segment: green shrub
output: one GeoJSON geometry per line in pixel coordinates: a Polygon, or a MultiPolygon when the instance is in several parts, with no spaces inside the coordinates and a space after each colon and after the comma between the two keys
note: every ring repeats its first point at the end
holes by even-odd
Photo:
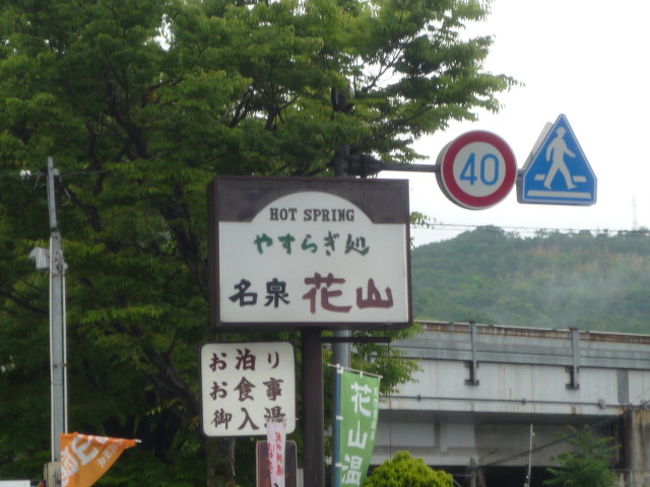
{"type": "Polygon", "coordinates": [[[437,471],[426,465],[422,459],[414,458],[408,451],[399,451],[394,455],[392,459],[385,462],[377,468],[374,471],[367,479],[364,485],[366,487],[453,487],[453,480],[451,475],[443,471],[437,471]]]}

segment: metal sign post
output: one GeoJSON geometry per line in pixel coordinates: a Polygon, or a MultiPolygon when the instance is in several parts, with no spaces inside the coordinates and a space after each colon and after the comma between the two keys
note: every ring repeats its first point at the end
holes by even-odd
{"type": "MultiPolygon", "coordinates": [[[[269,463],[269,456],[268,441],[258,441],[256,445],[256,487],[272,487],[270,478],[269,463]]],[[[297,451],[297,446],[295,441],[286,440],[285,463],[285,487],[297,487],[304,484],[298,484],[297,451]]]]}
{"type": "Polygon", "coordinates": [[[303,441],[304,449],[303,458],[304,478],[313,487],[325,487],[324,446],[324,392],[321,329],[306,328],[301,330],[303,387],[303,441]]]}

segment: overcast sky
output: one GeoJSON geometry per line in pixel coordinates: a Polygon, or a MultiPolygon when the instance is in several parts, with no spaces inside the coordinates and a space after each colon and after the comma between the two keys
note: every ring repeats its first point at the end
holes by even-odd
{"type": "MultiPolygon", "coordinates": [[[[518,204],[515,188],[501,203],[483,210],[468,210],[456,205],[443,195],[433,174],[416,174],[410,177],[411,210],[421,212],[443,224],[431,230],[416,230],[414,234],[416,245],[451,237],[473,225],[495,225],[514,229],[521,228],[520,234],[531,234],[530,228],[614,230],[650,227],[650,159],[648,146],[650,142],[650,96],[650,67],[648,63],[650,0],[619,0],[613,3],[600,0],[493,0],[491,13],[486,21],[470,28],[472,33],[493,35],[494,43],[484,69],[495,74],[508,74],[524,84],[500,95],[503,108],[499,114],[480,113],[479,122],[456,124],[445,131],[418,141],[416,147],[428,157],[422,163],[433,164],[443,146],[461,134],[473,130],[486,130],[496,133],[510,145],[521,169],[547,121],[553,123],[560,114],[565,114],[597,179],[597,203],[592,206],[569,206],[518,204]]],[[[382,177],[405,178],[407,173],[385,172],[382,177]]]]}

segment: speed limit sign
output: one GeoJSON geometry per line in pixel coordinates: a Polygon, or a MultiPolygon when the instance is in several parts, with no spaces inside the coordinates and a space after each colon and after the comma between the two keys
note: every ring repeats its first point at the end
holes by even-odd
{"type": "Polygon", "coordinates": [[[501,201],[510,191],[515,184],[517,173],[517,167],[514,154],[506,142],[494,133],[483,131],[473,131],[464,134],[455,139],[444,148],[438,157],[438,170],[437,175],[438,183],[444,194],[453,202],[468,209],[483,209],[491,206],[501,201]]]}

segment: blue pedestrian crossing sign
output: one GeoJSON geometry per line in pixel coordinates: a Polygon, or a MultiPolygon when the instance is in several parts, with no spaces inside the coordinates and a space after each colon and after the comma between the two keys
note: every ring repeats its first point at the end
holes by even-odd
{"type": "Polygon", "coordinates": [[[573,132],[565,115],[561,114],[543,137],[541,142],[533,151],[532,155],[521,171],[517,183],[518,202],[523,203],[551,204],[566,205],[593,205],[596,201],[596,193],[597,183],[596,178],[573,132]]]}

